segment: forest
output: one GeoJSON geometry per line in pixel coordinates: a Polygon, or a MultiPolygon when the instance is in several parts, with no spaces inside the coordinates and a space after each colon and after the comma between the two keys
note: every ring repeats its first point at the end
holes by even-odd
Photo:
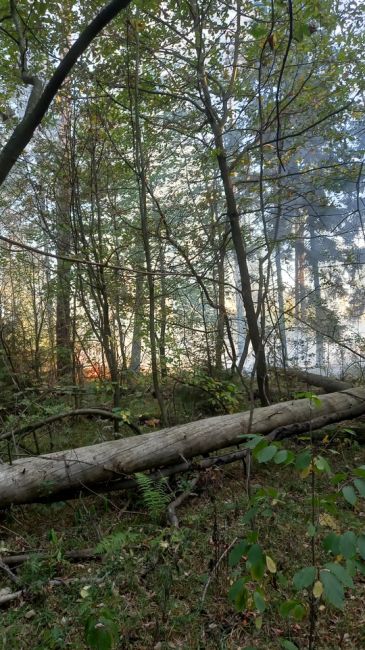
{"type": "Polygon", "coordinates": [[[365,146],[365,3],[361,0],[148,0],[84,0],[0,0],[0,490],[0,647],[6,650],[130,650],[365,650],[365,146]]]}

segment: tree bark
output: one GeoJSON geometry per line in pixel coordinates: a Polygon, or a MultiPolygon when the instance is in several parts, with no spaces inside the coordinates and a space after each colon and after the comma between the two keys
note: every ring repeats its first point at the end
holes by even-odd
{"type": "Polygon", "coordinates": [[[347,390],[353,388],[351,383],[342,381],[334,378],[321,375],[304,371],[298,368],[287,368],[283,371],[285,371],[287,375],[296,377],[300,380],[305,382],[310,385],[316,386],[324,389],[328,393],[347,390]]]}
{"type": "Polygon", "coordinates": [[[243,443],[242,435],[250,433],[266,435],[278,429],[294,423],[308,422],[320,417],[323,426],[328,418],[333,423],[336,411],[340,420],[349,417],[356,411],[357,415],[365,412],[365,388],[354,388],[347,391],[325,395],[320,398],[321,407],[313,406],[309,399],[290,401],[256,409],[252,413],[248,412],[211,418],[162,430],[157,432],[70,450],[40,456],[17,459],[11,464],[0,465],[0,507],[31,502],[48,496],[53,498],[66,491],[109,482],[127,475],[180,462],[195,456],[243,443]]]}
{"type": "Polygon", "coordinates": [[[135,285],[135,296],[133,312],[134,316],[133,331],[130,360],[129,369],[135,373],[139,373],[141,369],[142,345],[143,310],[144,308],[144,278],[143,274],[137,274],[135,285]]]}

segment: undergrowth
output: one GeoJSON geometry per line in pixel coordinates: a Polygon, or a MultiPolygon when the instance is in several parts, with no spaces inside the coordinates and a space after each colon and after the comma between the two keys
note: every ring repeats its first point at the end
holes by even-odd
{"type": "MultiPolygon", "coordinates": [[[[308,623],[306,617],[285,619],[268,600],[261,622],[258,607],[263,606],[258,597],[242,611],[237,611],[227,596],[235,581],[227,551],[234,538],[245,539],[251,534],[250,508],[258,506],[260,515],[255,518],[261,546],[275,563],[278,571],[266,575],[265,590],[283,600],[296,600],[295,591],[290,583],[282,584],[280,575],[293,574],[302,568],[304,556],[310,557],[311,538],[308,534],[310,487],[308,481],[298,482],[296,470],[288,466],[284,473],[279,465],[254,464],[251,482],[253,505],[247,497],[242,467],[238,464],[205,472],[201,493],[178,510],[181,528],[174,531],[165,524],[160,511],[158,520],[151,516],[157,502],[159,508],[172,498],[164,485],[151,485],[146,474],[139,478],[140,491],[126,501],[120,493],[100,498],[95,496],[65,504],[41,505],[13,508],[1,521],[2,554],[40,548],[48,550],[46,559],[31,561],[17,572],[27,587],[27,594],[3,611],[0,632],[0,648],[42,650],[68,648],[79,650],[96,647],[143,650],[181,648],[188,650],[255,648],[259,650],[279,650],[285,638],[302,650],[307,647],[308,623]],[[67,550],[92,547],[103,558],[72,563],[64,557],[67,550]],[[56,577],[62,578],[64,584],[51,584],[56,577]]],[[[355,587],[340,612],[323,601],[318,620],[318,650],[333,650],[340,648],[359,650],[365,646],[364,619],[362,603],[365,596],[365,579],[360,575],[354,579],[355,587]]],[[[344,500],[337,513],[321,520],[325,536],[332,533],[334,521],[339,531],[351,528],[358,535],[362,534],[365,515],[360,500],[353,506],[344,500]]],[[[365,463],[365,450],[349,440],[331,443],[334,474],[365,463]]],[[[295,455],[302,454],[307,442],[285,445],[295,455]]],[[[318,442],[317,455],[322,455],[326,446],[318,442]]],[[[4,577],[2,586],[14,589],[13,585],[4,577]]],[[[318,488],[324,485],[324,477],[320,474],[318,488]]]]}

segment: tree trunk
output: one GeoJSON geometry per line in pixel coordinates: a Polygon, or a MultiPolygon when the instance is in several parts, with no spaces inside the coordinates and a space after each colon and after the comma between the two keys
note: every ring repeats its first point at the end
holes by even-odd
{"type": "Polygon", "coordinates": [[[265,435],[294,423],[308,423],[320,417],[322,426],[337,419],[345,419],[365,412],[365,388],[355,388],[347,392],[337,392],[320,397],[321,407],[313,406],[309,399],[290,401],[232,415],[219,416],[121,440],[106,442],[91,446],[34,457],[30,457],[14,460],[12,464],[0,464],[0,507],[31,502],[47,496],[54,497],[68,490],[76,490],[82,486],[111,482],[126,475],[176,463],[212,451],[243,443],[242,435],[252,432],[265,435]]]}
{"type": "Polygon", "coordinates": [[[224,266],[225,254],[225,250],[223,247],[218,254],[217,266],[218,284],[218,298],[217,321],[217,328],[215,346],[215,367],[220,372],[223,368],[223,362],[222,358],[224,349],[225,314],[226,313],[225,302],[225,271],[224,266]]]}
{"type": "Polygon", "coordinates": [[[56,297],[57,301],[56,312],[56,340],[57,362],[57,377],[70,376],[72,367],[71,330],[71,308],[70,304],[71,288],[71,263],[60,258],[62,256],[69,255],[71,246],[71,235],[69,225],[69,215],[60,205],[57,223],[57,232],[56,249],[58,257],[57,262],[57,286],[56,297]]]}
{"type": "Polygon", "coordinates": [[[226,155],[223,148],[223,141],[222,134],[215,128],[215,142],[219,153],[217,156],[222,182],[224,187],[227,209],[227,215],[230,223],[232,239],[240,272],[242,295],[251,342],[254,350],[258,389],[260,398],[262,404],[269,404],[269,389],[264,346],[257,319],[252,293],[251,282],[246,251],[240,224],[239,213],[237,206],[232,182],[228,167],[226,155]]]}
{"type": "Polygon", "coordinates": [[[298,225],[296,234],[297,238],[295,242],[295,318],[297,318],[305,319],[305,254],[304,237],[305,225],[302,220],[298,225]]]}
{"type": "Polygon", "coordinates": [[[143,274],[138,274],[136,278],[134,308],[133,310],[134,314],[134,318],[132,342],[129,369],[135,373],[139,373],[141,368],[142,338],[143,315],[144,301],[144,278],[143,274]]]}
{"type": "Polygon", "coordinates": [[[277,280],[277,287],[278,307],[279,311],[278,318],[278,329],[282,353],[282,358],[283,366],[285,367],[287,363],[288,355],[286,332],[285,314],[284,285],[282,275],[281,246],[280,242],[278,242],[275,254],[275,261],[277,280]]]}
{"type": "Polygon", "coordinates": [[[157,349],[155,315],[155,279],[153,273],[153,269],[147,206],[147,187],[146,168],[143,137],[140,121],[139,72],[140,72],[139,43],[139,37],[138,30],[135,30],[136,57],[135,66],[134,111],[135,158],[136,167],[138,174],[139,203],[140,210],[141,228],[147,273],[147,281],[149,300],[149,311],[148,326],[150,342],[151,364],[154,392],[159,405],[161,421],[163,425],[167,425],[167,415],[163,396],[161,392],[157,357],[157,349]]]}
{"type": "Polygon", "coordinates": [[[167,317],[167,313],[168,313],[166,297],[167,296],[165,271],[166,267],[165,260],[165,252],[163,243],[159,240],[159,267],[161,276],[160,279],[160,295],[159,299],[160,315],[160,325],[158,341],[159,347],[159,352],[161,375],[162,379],[167,377],[166,345],[167,317]]]}
{"type": "Polygon", "coordinates": [[[315,241],[316,232],[313,223],[313,215],[309,227],[311,247],[310,261],[312,270],[314,289],[314,297],[315,321],[317,329],[315,334],[316,338],[316,365],[318,368],[322,368],[324,364],[324,338],[322,332],[324,324],[323,321],[322,296],[320,277],[319,260],[314,243],[315,241]]]}
{"type": "MultiPolygon", "coordinates": [[[[56,365],[58,378],[67,377],[70,381],[73,362],[73,353],[71,337],[71,263],[62,258],[70,256],[72,249],[72,229],[71,225],[72,197],[72,186],[73,180],[71,170],[70,143],[71,137],[71,128],[70,89],[69,84],[65,84],[66,94],[61,100],[61,112],[58,130],[58,162],[59,166],[56,193],[56,250],[57,256],[56,325],[56,352],[57,356],[56,365]]],[[[66,34],[66,44],[69,39],[69,34],[66,34]]]]}
{"type": "Polygon", "coordinates": [[[227,111],[223,109],[223,115],[219,117],[209,88],[205,66],[205,50],[203,40],[203,30],[202,19],[199,14],[197,4],[195,0],[190,3],[190,10],[194,19],[195,45],[197,57],[197,66],[198,84],[207,119],[212,131],[219,170],[223,187],[229,225],[240,274],[242,296],[247,322],[247,326],[255,356],[255,369],[260,400],[263,405],[269,404],[269,386],[263,338],[258,322],[253,297],[246,248],[240,222],[240,216],[231,175],[227,158],[227,151],[224,141],[224,126],[227,121],[227,111]]]}

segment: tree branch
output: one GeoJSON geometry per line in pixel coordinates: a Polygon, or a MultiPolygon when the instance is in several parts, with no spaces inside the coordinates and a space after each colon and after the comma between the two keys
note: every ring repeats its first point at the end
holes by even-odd
{"type": "Polygon", "coordinates": [[[128,6],[131,0],[111,0],[86,27],[71,47],[54,72],[34,106],[28,105],[25,114],[13,132],[0,154],[0,186],[2,185],[24,149],[30,141],[36,129],[41,122],[49,107],[64,81],[78,60],[92,42],[104,28],[120,11],[128,6]]]}

